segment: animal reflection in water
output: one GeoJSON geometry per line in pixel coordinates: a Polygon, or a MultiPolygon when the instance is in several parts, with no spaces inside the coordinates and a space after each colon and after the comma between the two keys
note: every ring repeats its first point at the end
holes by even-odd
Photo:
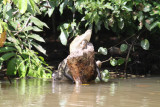
{"type": "Polygon", "coordinates": [[[99,105],[103,106],[104,103],[107,99],[108,94],[110,94],[110,96],[112,96],[114,95],[116,90],[116,86],[115,83],[109,83],[105,84],[107,86],[105,87],[104,88],[104,84],[95,84],[81,85],[72,85],[66,82],[60,82],[54,81],[52,84],[52,93],[57,95],[57,97],[59,100],[59,105],[62,106],[68,107],[73,106],[84,106],[88,105],[88,107],[94,107],[95,105],[99,105]],[[104,93],[107,93],[105,96],[104,93]],[[57,94],[58,92],[58,96],[57,94]]]}

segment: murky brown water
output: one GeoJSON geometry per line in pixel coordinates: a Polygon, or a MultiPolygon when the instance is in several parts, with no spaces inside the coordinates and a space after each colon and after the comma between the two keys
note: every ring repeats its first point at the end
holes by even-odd
{"type": "Polygon", "coordinates": [[[32,79],[24,80],[26,79],[17,80],[13,80],[13,84],[11,86],[8,81],[0,81],[0,107],[160,107],[160,77],[153,77],[151,78],[134,79],[120,80],[110,80],[110,82],[106,83],[101,83],[77,86],[73,84],[65,82],[55,82],[55,83],[50,80],[38,79],[32,79]]]}

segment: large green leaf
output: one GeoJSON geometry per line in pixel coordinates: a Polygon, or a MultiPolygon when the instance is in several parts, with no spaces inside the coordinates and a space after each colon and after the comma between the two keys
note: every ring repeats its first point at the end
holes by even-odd
{"type": "Polygon", "coordinates": [[[45,42],[43,38],[36,34],[31,34],[33,35],[28,35],[29,38],[32,38],[40,42],[45,42]]]}
{"type": "Polygon", "coordinates": [[[16,58],[12,58],[8,63],[7,68],[7,75],[16,75],[17,71],[17,62],[16,64],[17,60],[16,58]]]}
{"type": "Polygon", "coordinates": [[[7,60],[12,57],[16,55],[16,53],[7,53],[3,55],[0,57],[0,62],[2,62],[7,60]]]}
{"type": "Polygon", "coordinates": [[[37,18],[36,17],[32,17],[31,20],[34,24],[40,28],[43,28],[44,25],[46,27],[49,28],[45,23],[41,21],[37,18]]]}
{"type": "Polygon", "coordinates": [[[27,1],[29,0],[20,0],[18,1],[19,5],[18,6],[20,11],[22,14],[26,12],[27,8],[27,1]]]}
{"type": "Polygon", "coordinates": [[[32,42],[32,45],[39,51],[45,55],[46,55],[46,51],[43,47],[38,44],[34,42],[32,42]]]}
{"type": "Polygon", "coordinates": [[[5,52],[7,52],[17,50],[15,48],[11,47],[4,47],[0,48],[0,53],[5,52]]]}
{"type": "Polygon", "coordinates": [[[148,40],[146,39],[145,39],[141,41],[141,47],[145,50],[149,50],[150,45],[148,40]]]}

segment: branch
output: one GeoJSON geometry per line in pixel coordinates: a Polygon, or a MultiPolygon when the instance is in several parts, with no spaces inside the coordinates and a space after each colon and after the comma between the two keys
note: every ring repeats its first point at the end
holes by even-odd
{"type": "Polygon", "coordinates": [[[21,30],[14,34],[14,35],[18,35],[19,33],[23,31],[23,29],[27,27],[27,25],[30,20],[32,16],[30,16],[25,24],[21,30]]]}

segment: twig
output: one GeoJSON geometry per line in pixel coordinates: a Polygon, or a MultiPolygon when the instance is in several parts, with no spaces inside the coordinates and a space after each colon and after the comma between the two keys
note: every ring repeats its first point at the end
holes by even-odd
{"type": "Polygon", "coordinates": [[[12,12],[13,15],[17,14],[19,12],[19,8],[17,11],[12,12]]]}
{"type": "Polygon", "coordinates": [[[144,33],[144,30],[142,30],[137,36],[137,37],[132,43],[127,54],[125,61],[125,66],[124,71],[126,79],[127,77],[127,72],[126,72],[128,61],[130,54],[131,50],[137,39],[139,39],[139,35],[140,36],[143,31],[144,33]]]}
{"type": "Polygon", "coordinates": [[[30,16],[25,24],[21,30],[14,34],[14,35],[18,35],[19,33],[23,31],[23,29],[27,27],[27,25],[30,20],[32,16],[30,16]]]}
{"type": "Polygon", "coordinates": [[[112,58],[111,56],[110,58],[104,61],[101,61],[101,63],[107,62],[111,60],[112,58]]]}

